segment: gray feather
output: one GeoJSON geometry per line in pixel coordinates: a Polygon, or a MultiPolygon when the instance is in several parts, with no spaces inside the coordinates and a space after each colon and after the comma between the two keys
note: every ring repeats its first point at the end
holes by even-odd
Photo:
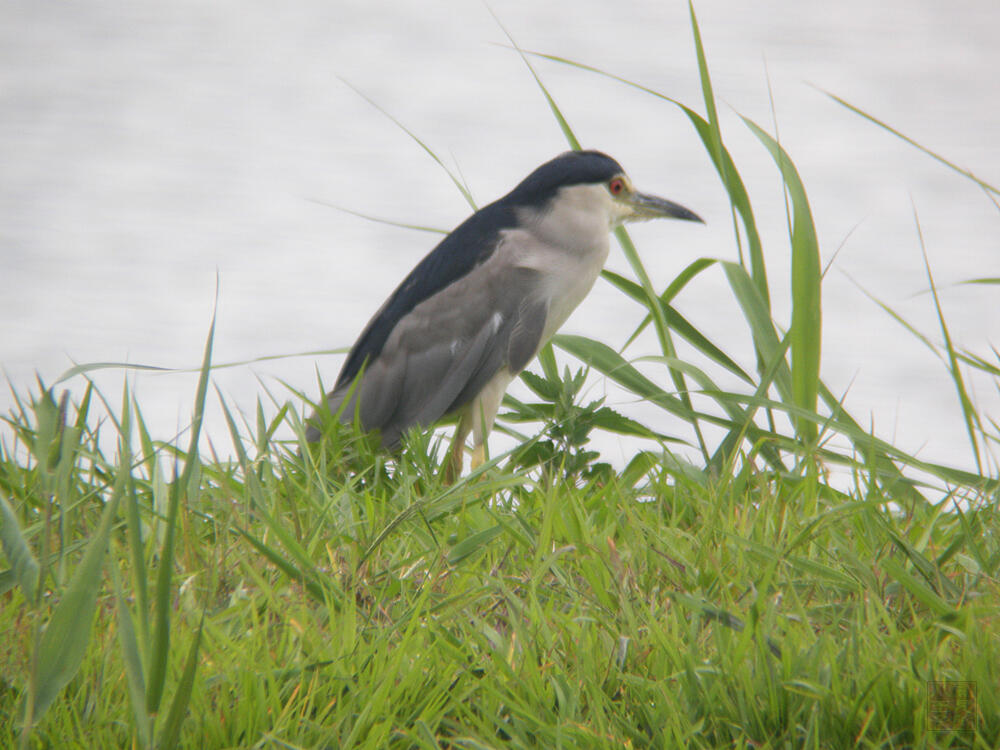
{"type": "MultiPolygon", "coordinates": [[[[530,269],[506,266],[493,267],[488,263],[415,307],[395,325],[380,353],[367,365],[357,390],[360,395],[359,419],[366,430],[380,430],[384,447],[395,448],[404,432],[415,426],[426,426],[470,403],[503,367],[518,373],[536,352],[545,322],[546,306],[539,293],[539,272],[530,269]]],[[[327,397],[327,408],[334,414],[344,403],[350,385],[344,384],[327,397]]],[[[341,422],[353,420],[356,398],[351,398],[341,413],[341,422]]],[[[318,415],[312,416],[306,438],[319,439],[318,415]]]]}
{"type": "Polygon", "coordinates": [[[526,298],[521,305],[507,344],[507,359],[509,369],[515,373],[520,372],[530,361],[538,351],[547,319],[548,305],[544,300],[537,298],[526,298]]]}

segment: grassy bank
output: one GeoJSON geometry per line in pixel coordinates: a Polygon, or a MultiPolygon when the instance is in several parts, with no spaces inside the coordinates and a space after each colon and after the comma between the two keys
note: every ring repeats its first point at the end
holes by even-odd
{"type": "MultiPolygon", "coordinates": [[[[346,427],[318,451],[302,444],[301,402],[243,423],[211,387],[213,337],[210,333],[185,442],[164,442],[151,435],[129,390],[112,402],[90,387],[71,400],[44,386],[20,396],[0,439],[0,534],[6,566],[0,577],[0,747],[658,748],[663,747],[995,747],[1000,741],[1000,666],[997,425],[977,409],[964,384],[969,368],[998,379],[1000,363],[954,348],[943,314],[933,340],[953,378],[977,468],[967,472],[915,458],[865,431],[820,378],[822,267],[806,189],[781,145],[753,122],[745,122],[774,160],[789,199],[788,246],[763,248],[750,200],[719,127],[708,69],[698,42],[704,113],[648,91],[688,116],[731,199],[739,264],[699,258],[663,289],[655,288],[627,234],[617,233],[634,276],[606,275],[628,303],[643,306],[659,349],[654,356],[623,343],[560,335],[525,378],[532,400],[507,400],[502,421],[520,445],[451,487],[440,483],[434,435],[412,435],[401,455],[386,458],[346,427]],[[742,312],[755,368],[743,368],[671,304],[702,273],[722,273],[742,312]],[[585,397],[583,366],[691,428],[690,450],[678,455],[673,439],[585,397]],[[786,327],[774,320],[767,254],[791,253],[792,315],[786,327]],[[207,401],[218,396],[229,419],[231,441],[223,458],[205,449],[199,430],[207,401]],[[627,434],[647,444],[621,469],[607,464],[588,447],[601,430],[627,434]],[[694,360],[675,356],[678,337],[697,351],[694,360]],[[738,391],[717,386],[720,372],[743,383],[738,391]],[[299,440],[275,441],[278,428],[290,428],[299,440]]],[[[542,87],[571,146],[577,143],[570,127],[542,87]]]]}

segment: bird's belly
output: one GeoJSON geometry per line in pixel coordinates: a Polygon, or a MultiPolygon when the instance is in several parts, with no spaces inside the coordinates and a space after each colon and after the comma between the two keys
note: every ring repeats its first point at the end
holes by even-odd
{"type": "Polygon", "coordinates": [[[542,337],[542,344],[548,341],[566,321],[591,290],[602,269],[607,252],[592,257],[579,257],[568,259],[569,268],[564,267],[561,273],[547,275],[546,282],[550,301],[548,314],[542,337]]]}

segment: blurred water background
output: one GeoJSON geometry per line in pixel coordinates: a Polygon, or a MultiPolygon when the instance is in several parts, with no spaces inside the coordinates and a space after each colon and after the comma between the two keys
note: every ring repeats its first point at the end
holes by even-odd
{"type": "MultiPolygon", "coordinates": [[[[205,0],[173,2],[6,0],[0,9],[0,362],[11,387],[24,394],[37,374],[50,383],[75,362],[120,361],[175,367],[198,366],[220,278],[215,360],[225,362],[350,345],[377,306],[436,240],[435,236],[363,220],[325,203],[397,221],[450,229],[469,213],[468,206],[442,170],[400,128],[352,89],[372,98],[463,174],[480,205],[494,199],[567,145],[531,77],[483,2],[426,2],[205,0]]],[[[738,117],[744,114],[778,135],[799,168],[810,197],[825,263],[823,377],[861,423],[923,458],[969,467],[973,461],[945,365],[865,296],[861,287],[893,307],[936,341],[940,337],[921,255],[916,216],[956,344],[988,358],[1000,335],[997,288],[955,285],[965,279],[1000,275],[998,210],[975,185],[833,102],[822,91],[834,92],[994,184],[1000,183],[1000,4],[991,0],[843,0],[839,3],[717,0],[696,5],[728,144],[757,210],[779,320],[788,321],[788,259],[784,204],[774,163],[738,117]]],[[[537,70],[585,146],[603,149],[622,162],[640,188],[683,203],[707,219],[706,227],[663,222],[639,226],[632,234],[659,288],[697,256],[737,259],[729,207],[722,187],[686,118],[671,104],[578,69],[539,60],[537,70]]],[[[703,111],[686,2],[492,1],[492,10],[523,48],[579,60],[643,84],[703,111]]],[[[332,383],[342,358],[326,354],[264,362],[215,372],[214,379],[232,407],[251,414],[266,388],[284,400],[285,383],[314,394],[317,372],[332,383]]],[[[689,319],[753,369],[753,351],[721,272],[711,271],[686,290],[675,304],[689,319]]],[[[196,375],[129,374],[155,437],[168,438],[189,422],[196,375]]],[[[639,320],[640,311],[602,280],[563,330],[621,343],[639,320]]],[[[225,454],[230,440],[215,404],[206,423],[208,438],[225,454]]],[[[119,403],[124,373],[104,370],[94,377],[112,402],[119,403]]],[[[1000,417],[995,385],[972,382],[985,412],[1000,417]]],[[[600,447],[619,463],[633,448],[613,441],[600,447]]],[[[629,275],[625,259],[613,249],[609,267],[629,275]]],[[[607,390],[610,404],[632,410],[625,395],[607,390]]],[[[689,438],[687,427],[665,420],[662,429],[689,438]]],[[[0,411],[13,405],[10,388],[2,389],[0,411]]],[[[84,383],[77,377],[65,385],[79,395],[84,383]]]]}

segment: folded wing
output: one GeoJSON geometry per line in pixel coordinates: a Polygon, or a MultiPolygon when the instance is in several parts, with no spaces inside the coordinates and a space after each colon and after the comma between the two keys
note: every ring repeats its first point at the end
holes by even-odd
{"type": "MultiPolygon", "coordinates": [[[[494,268],[489,263],[417,305],[395,325],[381,351],[364,365],[360,381],[351,393],[352,383],[343,383],[327,397],[327,408],[346,422],[354,418],[355,410],[365,431],[380,430],[385,447],[396,447],[403,433],[413,427],[425,427],[470,403],[502,368],[517,374],[540,348],[547,312],[538,271],[519,267],[494,268]]],[[[311,441],[319,438],[318,415],[312,416],[307,436],[311,441]]]]}

